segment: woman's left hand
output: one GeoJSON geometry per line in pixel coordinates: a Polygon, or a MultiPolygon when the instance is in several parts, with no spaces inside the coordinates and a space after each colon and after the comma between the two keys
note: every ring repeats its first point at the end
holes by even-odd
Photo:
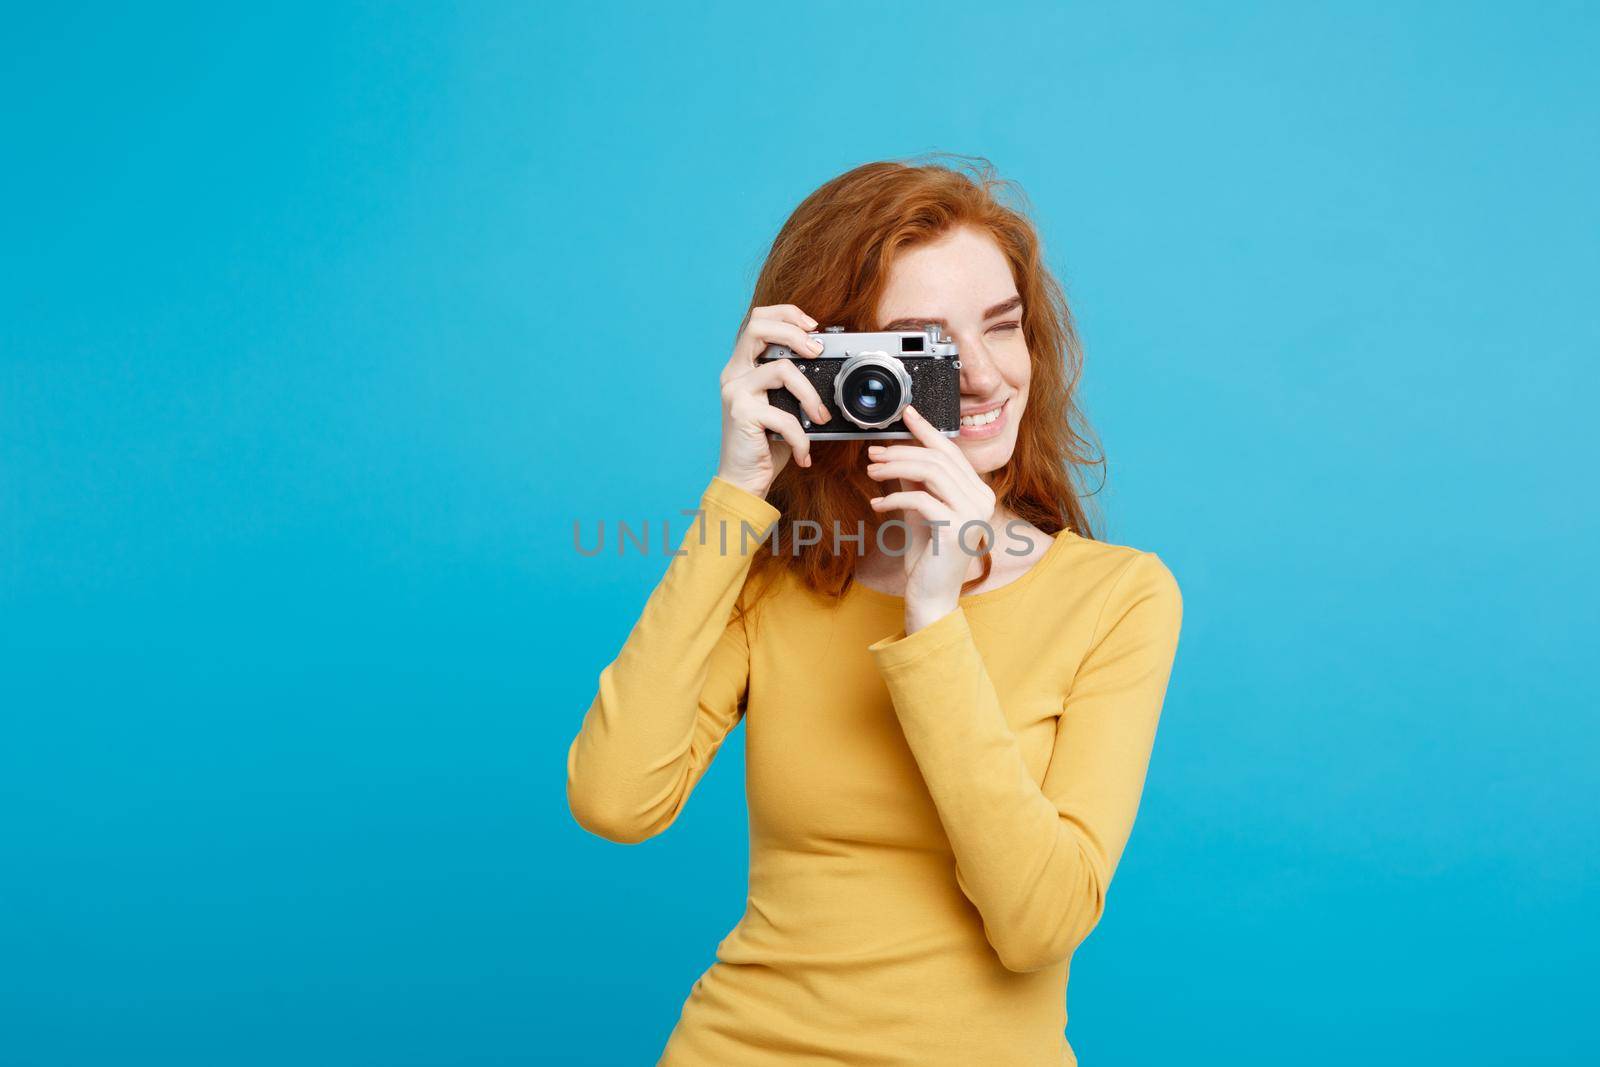
{"type": "Polygon", "coordinates": [[[910,529],[904,560],[906,580],[906,633],[911,634],[955,610],[969,566],[976,555],[992,546],[993,536],[988,526],[994,514],[995,495],[954,442],[940,433],[910,405],[902,418],[918,444],[870,445],[867,475],[877,481],[900,480],[900,489],[872,499],[871,505],[877,513],[901,510],[910,529]],[[984,524],[964,531],[972,523],[984,524]]]}

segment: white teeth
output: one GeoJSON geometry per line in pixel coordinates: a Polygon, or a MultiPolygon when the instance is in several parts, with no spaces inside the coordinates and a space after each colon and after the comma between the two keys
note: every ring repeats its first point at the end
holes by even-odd
{"type": "Polygon", "coordinates": [[[989,411],[974,415],[962,416],[959,423],[964,427],[980,427],[995,422],[999,417],[1003,408],[1003,405],[989,411]]]}

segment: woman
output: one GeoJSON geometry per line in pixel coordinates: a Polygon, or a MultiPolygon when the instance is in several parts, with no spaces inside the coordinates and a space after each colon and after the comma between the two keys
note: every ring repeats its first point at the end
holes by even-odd
{"type": "Polygon", "coordinates": [[[1079,349],[1064,296],[1044,265],[1033,225],[996,195],[1007,186],[981,167],[876,163],[829,181],[801,204],[776,238],[722,379],[721,465],[702,497],[702,511],[617,658],[601,674],[598,694],[568,755],[568,798],[586,829],[619,842],[638,842],[670,826],[732,726],[745,718],[751,845],[748,908],[690,994],[659,1062],[674,1067],[836,1064],[980,1067],[1076,1063],[1063,1031],[1070,955],[1096,924],[1135,816],[1180,627],[1180,591],[1156,555],[1091,540],[1077,486],[1088,455],[1074,394],[1079,349]],[[769,343],[812,356],[822,323],[854,330],[916,328],[936,320],[960,347],[961,434],[952,441],[908,408],[909,441],[809,442],[797,419],[767,403],[767,389],[789,389],[813,420],[828,417],[820,397],[789,360],[755,363],[769,343]],[[789,536],[799,519],[819,523],[825,537],[789,536]]]}

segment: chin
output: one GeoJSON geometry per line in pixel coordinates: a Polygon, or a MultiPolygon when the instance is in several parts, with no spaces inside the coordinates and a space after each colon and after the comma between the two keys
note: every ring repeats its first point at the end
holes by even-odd
{"type": "Polygon", "coordinates": [[[976,472],[983,476],[1003,467],[1009,462],[1014,451],[1015,439],[1008,434],[1007,438],[970,442],[957,441],[959,445],[976,472]]]}

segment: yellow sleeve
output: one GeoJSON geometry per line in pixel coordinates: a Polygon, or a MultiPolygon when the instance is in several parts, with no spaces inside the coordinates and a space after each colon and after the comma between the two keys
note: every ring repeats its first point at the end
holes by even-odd
{"type": "Polygon", "coordinates": [[[1154,554],[1136,555],[1114,582],[1059,717],[1052,758],[1040,785],[1031,776],[960,608],[912,635],[888,638],[869,647],[891,693],[899,720],[952,845],[960,888],[980,912],[987,937],[1004,966],[1015,971],[1036,971],[1065,961],[1100,920],[1109,883],[1133,826],[1181,625],[1181,596],[1173,576],[1154,554]]]}
{"type": "Polygon", "coordinates": [[[729,621],[757,545],[780,513],[769,502],[716,477],[701,497],[702,516],[687,531],[672,561],[616,658],[602,671],[595,698],[567,755],[568,804],[577,822],[592,833],[623,843],[636,843],[663,831],[674,821],[729,731],[741,718],[748,674],[748,649],[743,621],[729,621]]]}

